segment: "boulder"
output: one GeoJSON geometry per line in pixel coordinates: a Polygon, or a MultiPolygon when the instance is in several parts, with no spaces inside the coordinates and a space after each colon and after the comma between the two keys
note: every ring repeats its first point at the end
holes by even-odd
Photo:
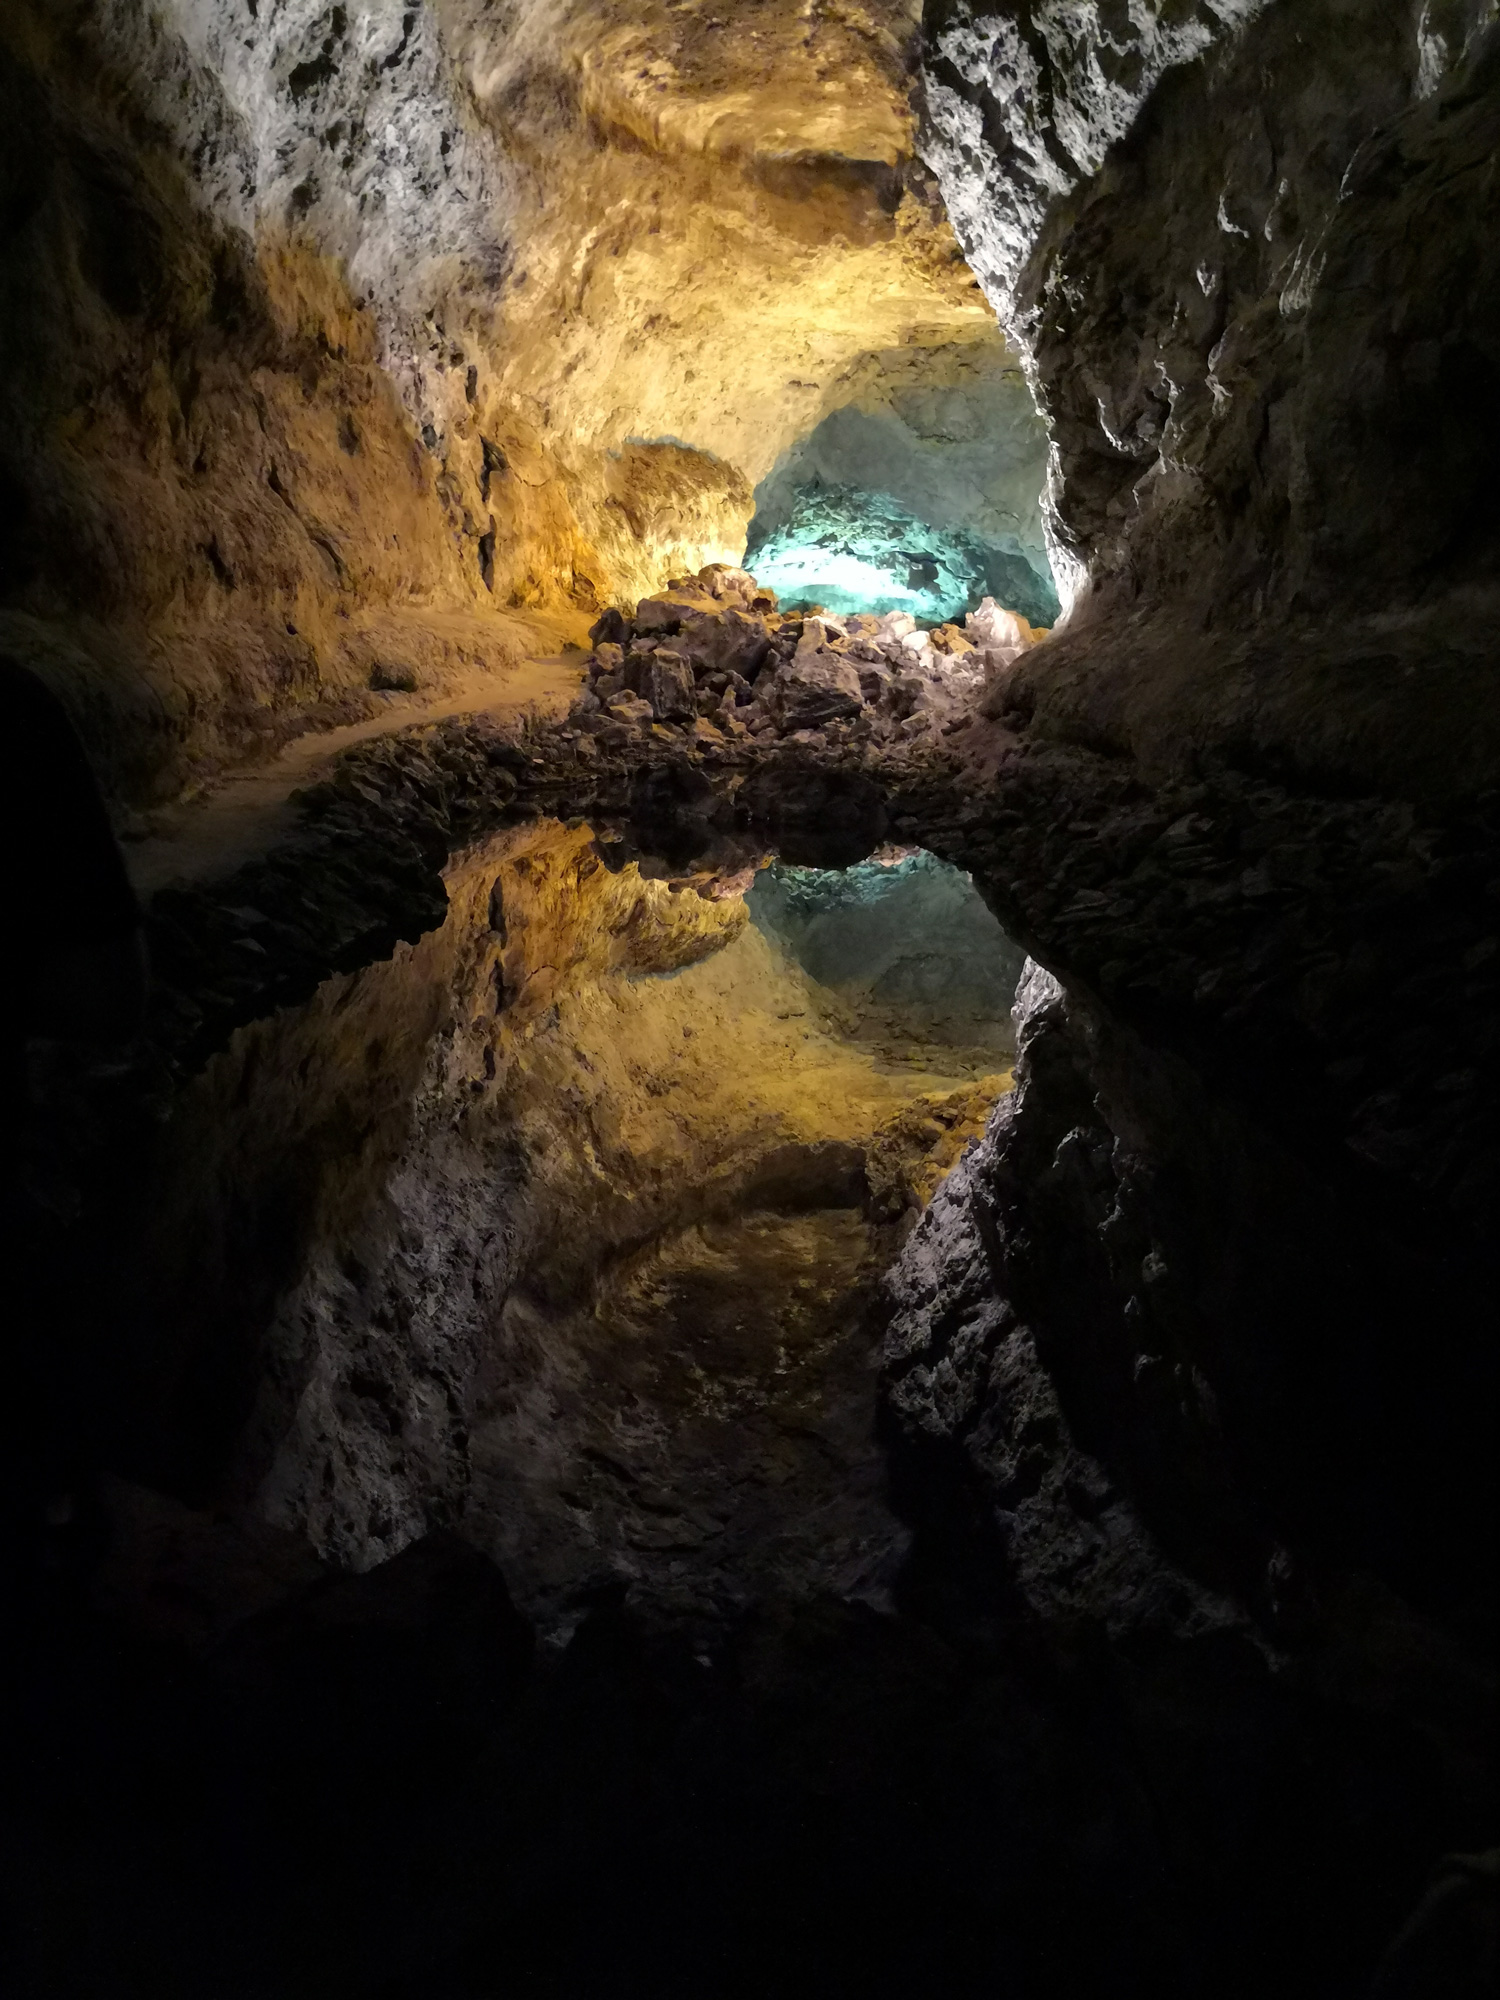
{"type": "Polygon", "coordinates": [[[827,722],[859,714],[864,703],[859,678],[853,666],[830,649],[800,647],[795,658],[776,669],[771,691],[771,705],[783,730],[817,729],[827,722]]]}
{"type": "Polygon", "coordinates": [[[665,633],[675,633],[680,625],[684,606],[673,597],[666,595],[642,600],[638,605],[634,624],[637,635],[665,633]]]}
{"type": "Polygon", "coordinates": [[[910,716],[926,693],[926,685],[919,675],[908,673],[899,673],[891,676],[888,685],[888,697],[891,714],[898,719],[910,716]]]}
{"type": "Polygon", "coordinates": [[[951,623],[946,623],[933,629],[928,636],[931,645],[934,650],[945,655],[954,655],[974,651],[975,643],[963,630],[951,623]]]}
{"type": "Polygon", "coordinates": [[[771,636],[763,619],[732,604],[712,615],[685,615],[679,635],[679,649],[689,658],[698,674],[730,671],[749,679],[760,670],[771,650],[771,636]]]}
{"type": "Polygon", "coordinates": [[[657,721],[691,721],[696,713],[695,683],[691,664],[680,652],[659,648],[651,657],[640,678],[640,693],[657,721]]]}
{"type": "Polygon", "coordinates": [[[847,632],[842,623],[825,615],[809,615],[804,619],[796,650],[798,657],[823,649],[840,646],[847,641],[847,632]]]}
{"type": "Polygon", "coordinates": [[[742,568],[722,563],[712,563],[699,570],[696,581],[717,600],[748,606],[759,592],[754,577],[742,568]]]}
{"type": "Polygon", "coordinates": [[[618,676],[620,684],[634,693],[640,693],[642,678],[654,659],[656,647],[654,640],[633,645],[625,654],[618,676]]]}
{"type": "Polygon", "coordinates": [[[619,607],[611,606],[603,612],[601,616],[589,630],[590,643],[597,648],[603,643],[621,644],[629,639],[631,627],[619,607]]]}
{"type": "Polygon", "coordinates": [[[651,703],[632,693],[622,692],[611,699],[606,706],[606,713],[616,721],[634,725],[652,719],[653,711],[651,703]]]}
{"type": "Polygon", "coordinates": [[[909,613],[898,611],[884,613],[877,621],[876,629],[879,637],[893,641],[899,641],[916,630],[916,621],[909,613]]]}
{"type": "Polygon", "coordinates": [[[677,580],[667,591],[642,600],[637,608],[633,627],[637,635],[677,633],[687,613],[712,615],[721,607],[710,591],[694,580],[677,580]]]}
{"type": "Polygon", "coordinates": [[[965,630],[972,644],[984,649],[999,648],[1011,651],[1029,646],[1034,643],[1039,634],[1024,617],[998,606],[993,597],[985,596],[976,610],[968,614],[965,621],[965,630]]]}

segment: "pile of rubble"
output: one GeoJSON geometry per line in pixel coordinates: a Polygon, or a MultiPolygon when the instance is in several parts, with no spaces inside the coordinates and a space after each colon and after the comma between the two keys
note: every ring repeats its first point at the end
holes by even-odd
{"type": "Polygon", "coordinates": [[[972,713],[976,703],[1042,633],[989,598],[959,626],[921,630],[907,613],[828,615],[779,612],[775,596],[744,570],[716,563],[639,603],[632,618],[612,608],[592,627],[588,687],[573,705],[569,725],[603,749],[621,749],[643,737],[707,747],[758,738],[887,745],[925,737],[972,713]]]}

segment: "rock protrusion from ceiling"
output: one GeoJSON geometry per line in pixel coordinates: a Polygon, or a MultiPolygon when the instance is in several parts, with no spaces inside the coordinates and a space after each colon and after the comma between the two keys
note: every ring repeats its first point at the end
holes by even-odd
{"type": "Polygon", "coordinates": [[[784,376],[843,365],[882,323],[982,326],[986,318],[912,158],[908,89],[915,57],[916,11],[909,0],[880,0],[853,16],[766,0],[724,23],[706,3],[642,10],[589,0],[495,11],[472,0],[415,8],[390,0],[352,10],[314,0],[280,0],[267,18],[245,0],[167,0],[148,23],[117,7],[94,30],[100,59],[135,88],[192,168],[209,211],[250,236],[289,231],[345,270],[352,295],[372,308],[386,365],[421,431],[439,440],[493,397],[540,423],[549,449],[618,447],[627,436],[683,439],[757,476],[786,428],[784,376]],[[858,323],[827,294],[839,285],[862,294],[858,323]],[[757,329],[760,351],[735,336],[742,320],[757,329]],[[715,379],[727,362],[744,380],[715,379]]]}
{"type": "Polygon", "coordinates": [[[1098,0],[1025,0],[1000,12],[987,0],[930,0],[924,11],[925,152],[939,175],[951,217],[973,267],[1003,315],[1014,312],[1020,274],[1038,242],[1053,204],[1099,172],[1113,147],[1130,133],[1157,85],[1174,69],[1200,59],[1255,18],[1273,0],[1214,0],[1187,9],[1159,0],[1132,9],[1098,0]]]}

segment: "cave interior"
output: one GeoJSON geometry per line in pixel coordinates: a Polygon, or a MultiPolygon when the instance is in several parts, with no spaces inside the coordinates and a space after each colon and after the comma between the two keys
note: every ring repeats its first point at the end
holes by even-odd
{"type": "Polygon", "coordinates": [[[7,1656],[0,1959],[20,2000],[673,2000],[825,1995],[1475,2000],[1498,1980],[1495,1301],[1500,1291],[1500,22],[1486,0],[10,0],[0,21],[0,677],[17,754],[2,806],[18,913],[6,1012],[7,1656]]]}

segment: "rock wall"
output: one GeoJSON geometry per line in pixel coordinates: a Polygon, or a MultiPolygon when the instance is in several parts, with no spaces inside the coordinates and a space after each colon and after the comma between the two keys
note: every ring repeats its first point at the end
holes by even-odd
{"type": "MultiPolygon", "coordinates": [[[[992,891],[1002,918],[1119,1030],[1192,1067],[1213,1100],[1307,1161],[1355,1233],[1388,1202],[1436,1202],[1413,1232],[1450,1271],[1458,1314],[1493,1216],[1494,1156],[1483,1134],[1497,1082],[1487,979],[1495,731],[1489,504],[1467,430],[1500,333],[1487,215],[1492,166],[1494,33],[1474,10],[1215,8],[1190,17],[1075,15],[1042,4],[999,20],[963,5],[932,11],[925,142],[976,267],[1022,343],[1053,435],[1053,527],[1087,558],[1087,585],[1064,630],[1022,658],[988,702],[996,733],[970,766],[978,796],[994,788],[992,891]]],[[[1456,1426],[1480,1352],[1463,1339],[1444,1365],[1456,1426]]],[[[1399,1314],[1374,1338],[1386,1368],[1399,1368],[1399,1314]]],[[[1234,1182],[1242,1142],[1225,1136],[1224,1182],[1234,1182]]]]}
{"type": "MultiPolygon", "coordinates": [[[[955,737],[965,802],[923,839],[971,869],[1004,923],[1041,961],[1024,982],[1018,1088],[938,1195],[892,1275],[886,1385],[898,1508],[915,1531],[907,1601],[949,1630],[1012,1618],[1085,1619],[1107,1639],[1133,1701],[1218,1713],[1226,1742],[1254,1734],[1256,1657],[1290,1690],[1444,1745],[1429,1771],[1428,1841],[1487,1838],[1493,1617],[1494,1343],[1481,1328],[1494,1282],[1497,1068],[1491,985],[1495,824],[1493,506],[1477,460],[1500,336],[1490,240],[1495,109],[1493,28],[1478,10],[1270,7],[1110,10],[930,8],[924,142],[966,250],[1022,351],[1051,432],[1050,532],[1078,587],[1064,626],[992,679],[983,725],[955,737]]],[[[1413,1895],[1420,1865],[1380,1836],[1391,1896],[1413,1895]]],[[[1333,1977],[1360,1991],[1376,1952],[1371,1940],[1333,1977]]]]}
{"type": "Polygon", "coordinates": [[[912,149],[908,92],[916,20],[903,0],[846,15],[766,0],[731,30],[704,5],[668,10],[379,4],[352,9],[311,0],[161,0],[61,11],[30,1],[8,12],[4,33],[5,550],[3,643],[41,668],[93,727],[106,774],[124,795],[149,799],[288,733],[362,714],[372,676],[438,684],[446,674],[554,649],[577,616],[740,550],[755,481],[820,408],[829,385],[868,349],[992,335],[992,324],[912,149]]]}
{"type": "Polygon", "coordinates": [[[1495,524],[1486,474],[1497,312],[1491,213],[1494,30],[1483,7],[1217,6],[1188,13],[1027,6],[1001,18],[964,3],[930,9],[925,146],[973,266],[1021,346],[1052,440],[1051,520],[1059,551],[1089,591],[1072,636],[1050,652],[1040,712],[1045,728],[1137,753],[1152,768],[1209,756],[1299,768],[1311,782],[1466,795],[1483,789],[1497,752],[1486,653],[1495,524]]]}

